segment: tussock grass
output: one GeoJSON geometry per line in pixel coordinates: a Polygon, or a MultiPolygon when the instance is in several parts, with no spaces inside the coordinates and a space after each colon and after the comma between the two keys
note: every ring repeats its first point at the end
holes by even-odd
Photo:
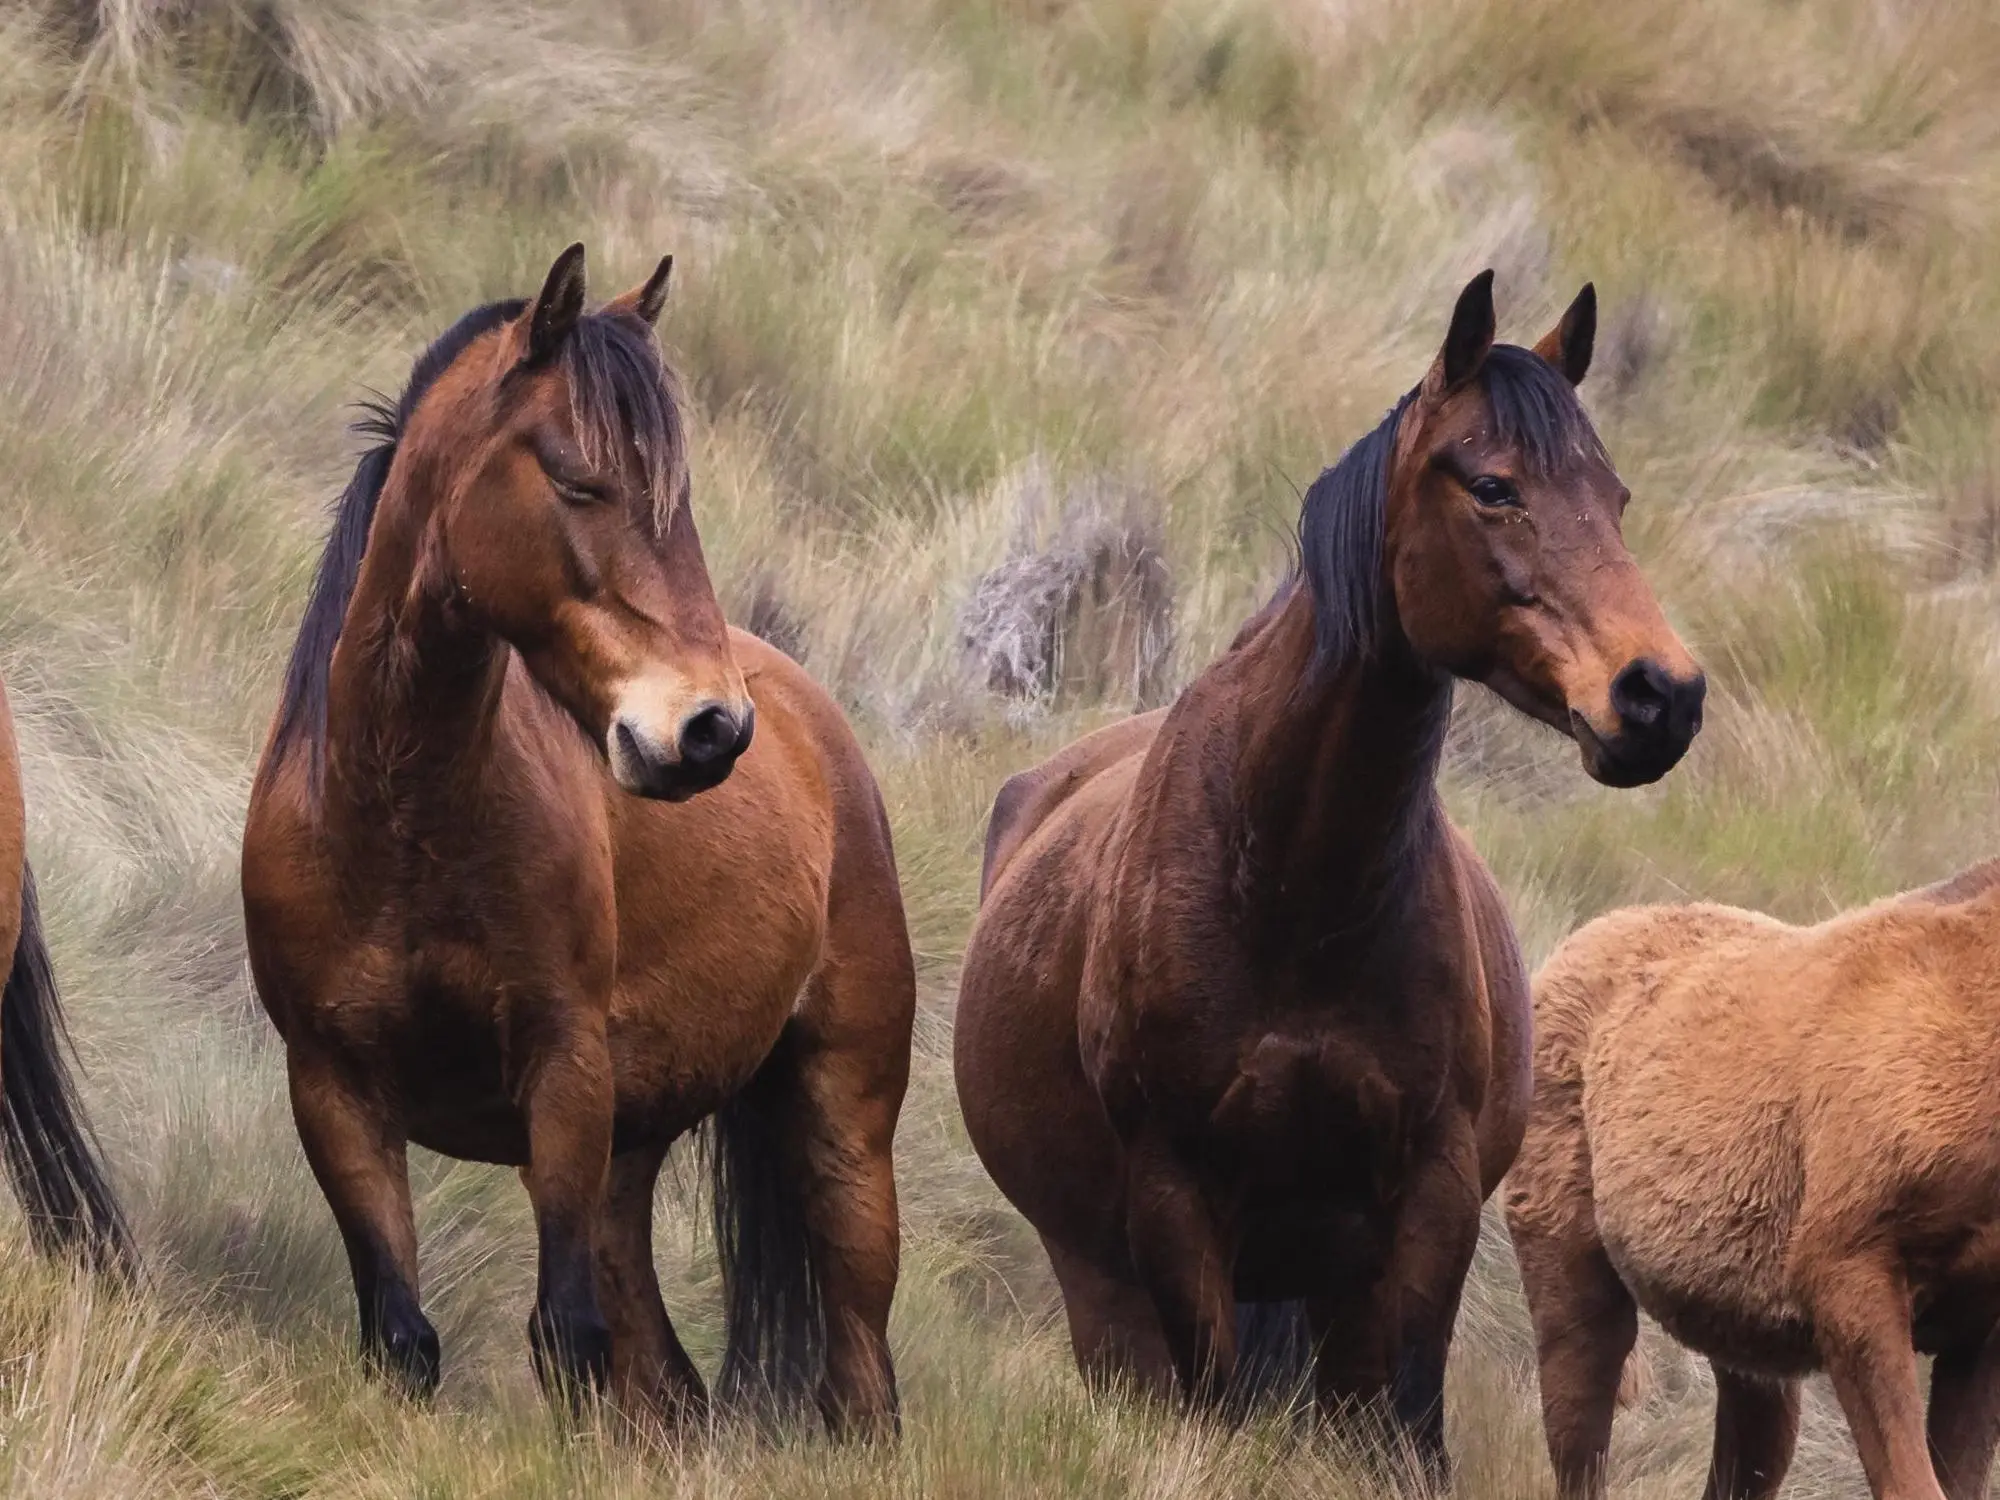
{"type": "MultiPolygon", "coordinates": [[[[1635,495],[1628,534],[1713,679],[1711,726],[1666,785],[1616,794],[1586,784],[1567,745],[1468,692],[1451,742],[1449,795],[1508,889],[1532,957],[1609,905],[1698,893],[1806,918],[1946,873],[2000,848],[2000,586],[1999,22],[1980,1],[1369,0],[1333,7],[1297,0],[653,0],[39,0],[0,17],[0,661],[22,725],[36,863],[97,1118],[156,1274],[126,1296],[39,1267],[0,1222],[0,1465],[10,1492],[40,1495],[1361,1496],[1396,1483],[1396,1455],[1341,1453],[1266,1427],[1230,1435],[1079,1389],[1040,1252],[971,1158],[949,1085],[950,1005],[990,795],[1008,772],[1197,671],[1283,572],[1300,490],[1423,369],[1463,279],[1496,265],[1507,335],[1529,341],[1590,277],[1607,311],[1589,398],[1635,495]],[[414,350],[475,300],[531,290],[557,247],[584,237],[600,295],[680,257],[666,331],[697,402],[697,515],[728,608],[796,653],[842,698],[869,743],[891,812],[926,996],[899,1155],[908,1247],[894,1330],[906,1392],[906,1439],[893,1451],[759,1444],[732,1430],[684,1447],[554,1424],[531,1389],[522,1335],[533,1286],[531,1225],[511,1173],[419,1161],[426,1294],[449,1367],[435,1407],[405,1408],[355,1371],[343,1257],[291,1133],[278,1057],[244,978],[234,868],[247,782],[330,499],[352,460],[343,407],[366,389],[395,389],[414,350]]],[[[1524,1314],[1497,1223],[1469,1286],[1450,1393],[1463,1496],[1547,1494],[1524,1314]]],[[[1699,1364],[1649,1334],[1640,1399],[1620,1420],[1612,1481],[1622,1500],[1692,1490],[1706,1460],[1709,1383],[1699,1364]]],[[[685,1183],[661,1204],[668,1300],[698,1360],[717,1355],[716,1269],[685,1183]]],[[[1791,1495],[1863,1493],[1838,1413],[1815,1392],[1791,1495]]]]}

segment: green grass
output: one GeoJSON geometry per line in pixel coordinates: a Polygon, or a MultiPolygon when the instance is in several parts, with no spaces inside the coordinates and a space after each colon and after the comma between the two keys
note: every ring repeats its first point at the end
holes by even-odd
{"type": "MultiPolygon", "coordinates": [[[[961,642],[961,610],[989,569],[1107,536],[1140,539],[1166,562],[1175,682],[1200,669],[1282,569],[1301,487],[1422,371],[1463,280],[1497,266],[1504,333],[1526,342],[1591,278],[1606,310],[1589,400],[1635,494],[1627,534],[1713,681],[1710,727],[1666,784],[1633,794],[1587,784],[1569,747],[1473,692],[1463,695],[1446,778],[1452,803],[1500,874],[1533,958],[1600,909],[1681,894],[1740,901],[1803,919],[1944,874],[2000,849],[2000,418],[2000,22],[1980,0],[1372,0],[1332,7],[1301,0],[577,0],[38,0],[0,15],[0,660],[22,727],[34,854],[94,1111],[155,1275],[123,1299],[36,1266],[12,1220],[0,1224],[0,1471],[10,1492],[43,1496],[1349,1496],[1380,1491],[1380,1465],[1262,1428],[1234,1436],[1083,1392],[1070,1368],[1045,1263],[968,1151],[948,1080],[950,1012],[988,800],[1004,775],[1124,708],[1098,619],[1064,639],[1061,694],[1001,699],[961,642]],[[324,523],[353,455],[344,411],[474,301],[530,292],[558,247],[580,237],[601,296],[678,256],[665,333],[694,395],[697,515],[731,613],[778,623],[861,729],[891,807],[924,989],[913,1086],[898,1145],[908,1250],[894,1331],[907,1402],[901,1446],[835,1452],[807,1438],[652,1446],[546,1414],[524,1358],[534,1238],[512,1174],[420,1160],[425,1290],[449,1366],[434,1408],[403,1407],[356,1372],[343,1257],[291,1133],[278,1052],[247,988],[234,880],[247,783],[324,523]]],[[[1468,1291],[1449,1397],[1463,1496],[1546,1495],[1526,1327],[1504,1235],[1490,1234],[1468,1291]]],[[[1699,1364],[1648,1336],[1649,1394],[1620,1420],[1612,1479],[1620,1500],[1691,1492],[1706,1460],[1709,1385],[1699,1364]]],[[[663,1199],[662,1267],[675,1317],[701,1360],[717,1348],[716,1268],[689,1199],[663,1199]]],[[[1791,1495],[1865,1493],[1832,1403],[1815,1390],[1791,1495]]]]}

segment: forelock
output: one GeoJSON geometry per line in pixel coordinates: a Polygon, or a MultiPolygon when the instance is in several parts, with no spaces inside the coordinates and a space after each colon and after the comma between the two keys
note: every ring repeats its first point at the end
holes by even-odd
{"type": "Polygon", "coordinates": [[[1478,376],[1492,416],[1493,436],[1502,444],[1519,449],[1529,472],[1546,476],[1581,461],[1609,461],[1593,423],[1567,378],[1549,362],[1531,350],[1512,345],[1494,345],[1478,376]]]}
{"type": "Polygon", "coordinates": [[[627,459],[635,460],[655,530],[664,533],[677,510],[686,503],[690,483],[680,389],[651,332],[639,319],[628,315],[599,313],[581,318],[560,356],[575,432],[586,462],[595,467],[618,467],[627,459]]]}

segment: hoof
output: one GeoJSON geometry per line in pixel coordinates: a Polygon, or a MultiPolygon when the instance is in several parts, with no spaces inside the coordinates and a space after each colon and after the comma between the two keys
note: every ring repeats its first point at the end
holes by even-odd
{"type": "Polygon", "coordinates": [[[429,1398],[437,1389],[441,1373],[441,1347],[435,1329],[419,1314],[387,1321],[372,1339],[363,1337],[363,1355],[370,1368],[387,1377],[413,1398],[429,1398]]]}
{"type": "Polygon", "coordinates": [[[611,1333],[602,1319],[587,1319],[539,1308],[529,1324],[529,1338],[536,1378],[550,1397],[565,1392],[573,1406],[580,1406],[586,1393],[601,1394],[608,1388],[611,1366],[611,1333]]]}

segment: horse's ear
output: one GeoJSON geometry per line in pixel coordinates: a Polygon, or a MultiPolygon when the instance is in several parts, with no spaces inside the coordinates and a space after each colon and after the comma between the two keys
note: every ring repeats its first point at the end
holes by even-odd
{"type": "Polygon", "coordinates": [[[1593,283],[1586,283],[1556,326],[1534,346],[1534,351],[1562,372],[1572,386],[1580,385],[1586,375],[1592,359],[1597,320],[1596,296],[1593,283]]]}
{"type": "Polygon", "coordinates": [[[585,295],[585,251],[582,243],[575,243],[562,252],[555,261],[529,313],[527,347],[523,363],[532,366],[546,365],[555,358],[574,329],[583,311],[585,295]]]}
{"type": "Polygon", "coordinates": [[[1445,341],[1425,383],[1430,395],[1437,397],[1458,389],[1477,375],[1494,343],[1495,319],[1492,292],[1494,273],[1489,268],[1473,278],[1459,295],[1445,341]]]}
{"type": "Polygon", "coordinates": [[[656,325],[666,300],[673,263],[673,255],[666,255],[644,284],[612,300],[603,310],[608,313],[634,315],[650,325],[656,325]]]}

